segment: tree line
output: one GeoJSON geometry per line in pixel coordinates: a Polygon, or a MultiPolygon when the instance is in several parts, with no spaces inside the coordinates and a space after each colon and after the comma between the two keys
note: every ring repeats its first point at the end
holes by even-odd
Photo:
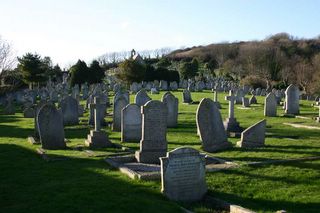
{"type": "Polygon", "coordinates": [[[222,43],[177,50],[172,52],[168,56],[171,60],[180,62],[187,61],[192,61],[195,57],[211,74],[220,75],[236,80],[240,81],[245,84],[251,84],[256,86],[267,87],[285,88],[291,83],[297,84],[302,89],[308,93],[320,93],[320,38],[308,39],[298,39],[286,33],[280,33],[268,37],[264,40],[260,41],[238,42],[232,43],[222,43]]]}

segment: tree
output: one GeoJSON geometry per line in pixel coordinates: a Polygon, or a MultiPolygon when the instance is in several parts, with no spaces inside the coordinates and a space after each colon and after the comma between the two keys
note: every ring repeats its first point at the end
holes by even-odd
{"type": "Polygon", "coordinates": [[[52,69],[52,76],[51,80],[54,82],[62,81],[62,71],[59,65],[57,63],[52,69]]]}
{"type": "Polygon", "coordinates": [[[18,60],[19,62],[18,67],[22,75],[23,81],[29,84],[30,87],[33,87],[34,84],[37,83],[39,87],[39,83],[44,82],[47,78],[46,71],[47,71],[41,58],[38,54],[27,53],[23,57],[19,58],[18,56],[18,60]]]}
{"type": "Polygon", "coordinates": [[[104,77],[105,76],[104,71],[97,60],[94,60],[90,65],[89,70],[88,83],[90,84],[97,83],[101,83],[104,77]]]}
{"type": "Polygon", "coordinates": [[[171,65],[171,63],[167,57],[162,57],[157,64],[158,67],[167,67],[171,65]]]}
{"type": "Polygon", "coordinates": [[[16,61],[13,52],[11,45],[6,41],[1,38],[1,35],[0,38],[0,73],[4,70],[9,70],[12,68],[16,61]]]}
{"type": "Polygon", "coordinates": [[[180,65],[179,69],[180,75],[183,79],[187,79],[192,78],[196,76],[198,72],[199,63],[198,63],[197,59],[194,58],[191,62],[184,62],[180,65]]]}
{"type": "Polygon", "coordinates": [[[70,68],[69,72],[71,73],[70,82],[72,87],[73,86],[77,84],[81,85],[82,84],[86,82],[88,82],[88,76],[89,70],[86,63],[84,61],[78,60],[78,62],[70,68]]]}
{"type": "Polygon", "coordinates": [[[204,68],[208,70],[208,72],[214,76],[215,76],[214,70],[218,68],[219,66],[219,65],[216,59],[214,58],[210,59],[206,64],[205,62],[204,68]]]}
{"type": "Polygon", "coordinates": [[[116,74],[117,77],[129,85],[134,82],[141,82],[145,77],[146,72],[146,68],[145,65],[142,64],[137,62],[136,61],[131,59],[127,59],[119,65],[120,70],[116,74]]]}

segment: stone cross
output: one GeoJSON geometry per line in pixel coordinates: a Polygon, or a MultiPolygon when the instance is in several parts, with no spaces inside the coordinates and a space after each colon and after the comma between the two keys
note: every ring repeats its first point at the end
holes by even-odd
{"type": "Polygon", "coordinates": [[[100,131],[101,129],[101,119],[100,117],[101,113],[100,111],[101,107],[99,107],[103,104],[100,104],[100,100],[99,97],[94,97],[94,103],[92,104],[90,104],[90,108],[93,108],[94,110],[94,119],[95,127],[95,131],[100,131]]]}
{"type": "Polygon", "coordinates": [[[212,101],[217,102],[218,100],[217,90],[214,90],[214,100],[212,101]]]}
{"type": "Polygon", "coordinates": [[[227,96],[226,95],[225,100],[228,100],[229,102],[229,118],[234,118],[234,102],[236,98],[233,94],[231,90],[229,92],[229,96],[227,96]]]}

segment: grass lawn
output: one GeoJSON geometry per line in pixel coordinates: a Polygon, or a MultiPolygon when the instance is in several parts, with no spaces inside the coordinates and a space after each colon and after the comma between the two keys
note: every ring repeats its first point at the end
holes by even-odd
{"type": "MultiPolygon", "coordinates": [[[[181,211],[177,203],[169,201],[160,193],[160,183],[131,180],[117,171],[112,169],[103,161],[103,157],[90,157],[83,152],[72,149],[47,152],[51,155],[68,157],[66,160],[47,162],[40,158],[36,151],[39,145],[30,145],[25,138],[33,133],[34,121],[30,118],[24,118],[17,106],[17,113],[13,115],[0,115],[0,212],[133,212],[177,212],[181,211]]],[[[273,212],[277,210],[284,209],[290,212],[320,212],[320,161],[315,161],[297,162],[251,167],[245,166],[235,169],[207,174],[207,182],[210,195],[253,210],[263,212],[273,212]]],[[[282,117],[283,110],[279,106],[278,111],[279,118],[267,118],[267,125],[266,146],[263,148],[246,150],[235,147],[218,153],[209,153],[209,155],[231,160],[240,163],[273,159],[280,159],[299,158],[309,156],[320,156],[320,130],[314,129],[301,129],[285,125],[282,123],[294,123],[320,127],[313,119],[292,118],[282,117]]],[[[173,93],[179,100],[179,124],[177,128],[169,128],[167,136],[169,150],[182,146],[187,146],[202,150],[199,138],[196,134],[196,110],[198,105],[188,105],[182,104],[182,91],[173,93]]],[[[241,126],[246,128],[264,118],[263,113],[263,97],[258,97],[258,105],[253,105],[248,109],[242,109],[236,104],[235,115],[241,126]]],[[[86,124],[88,112],[81,119],[80,125],[65,128],[66,138],[71,141],[67,144],[70,148],[85,144],[84,140],[89,132],[90,127],[86,124]]],[[[301,116],[311,118],[317,116],[318,109],[310,106],[311,102],[301,101],[301,116]]],[[[196,203],[194,204],[179,204],[198,212],[214,211],[208,203],[196,203]]],[[[225,94],[219,94],[219,99],[223,108],[221,111],[223,119],[227,117],[228,104],[224,99],[225,94]]],[[[198,101],[205,97],[213,98],[213,94],[208,91],[200,93],[192,93],[193,100],[198,101]]],[[[109,128],[104,128],[112,142],[120,143],[120,133],[111,132],[109,128]]],[[[107,155],[122,151],[114,149],[102,149],[98,152],[107,155]]],[[[123,145],[136,149],[140,147],[138,143],[123,143],[123,145]]],[[[155,100],[160,100],[163,93],[149,96],[155,100]]],[[[234,144],[240,139],[228,138],[234,144]]],[[[130,95],[131,103],[135,96],[130,95]]],[[[113,111],[111,106],[107,112],[113,111]]],[[[105,119],[111,121],[111,116],[105,119]]]]}

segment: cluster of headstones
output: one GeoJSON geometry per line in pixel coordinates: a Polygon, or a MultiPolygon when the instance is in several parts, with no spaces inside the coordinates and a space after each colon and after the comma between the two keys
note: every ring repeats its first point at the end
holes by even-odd
{"type": "MultiPolygon", "coordinates": [[[[169,90],[174,91],[179,89],[187,89],[191,92],[195,91],[200,92],[206,89],[206,90],[210,90],[214,88],[215,88],[219,91],[227,91],[231,89],[232,88],[237,86],[237,84],[233,82],[225,80],[222,78],[209,78],[205,80],[206,81],[191,79],[187,80],[183,80],[183,79],[178,83],[174,81],[168,83],[168,82],[164,80],[158,81],[156,80],[152,82],[140,82],[142,83],[133,82],[130,86],[130,91],[133,93],[137,93],[139,90],[144,89],[147,91],[151,91],[152,94],[157,93],[161,90],[167,91],[169,90]]],[[[114,87],[114,91],[117,91],[119,88],[119,84],[115,84],[114,87]]]]}
{"type": "MultiPolygon", "coordinates": [[[[137,91],[134,102],[130,104],[129,91],[123,91],[119,85],[114,84],[112,88],[116,91],[113,101],[113,116],[112,131],[121,131],[121,141],[126,142],[140,142],[140,149],[134,154],[138,163],[161,163],[162,190],[170,199],[182,201],[192,201],[201,199],[207,191],[205,179],[205,158],[195,149],[182,147],[167,153],[167,128],[176,127],[178,123],[178,100],[171,92],[166,92],[160,101],[152,100],[144,89],[137,91]]],[[[95,124],[85,142],[89,147],[108,147],[113,146],[108,137],[101,129],[101,125],[105,124],[106,109],[110,105],[108,95],[108,88],[99,84],[89,88],[86,84],[81,86],[82,97],[78,86],[71,88],[61,85],[55,88],[51,86],[37,91],[28,91],[23,95],[25,108],[34,108],[35,128],[36,134],[39,138],[43,148],[48,149],[65,149],[64,125],[77,125],[83,110],[79,104],[79,98],[87,99],[86,108],[90,109],[89,124],[95,124]],[[54,104],[57,99],[59,106],[58,110],[54,104]],[[35,105],[37,95],[40,101],[35,105]],[[58,95],[51,95],[55,91],[58,95]]],[[[231,147],[231,143],[227,141],[227,134],[233,132],[241,132],[241,140],[237,144],[243,148],[260,147],[264,145],[265,136],[266,120],[262,120],[243,131],[234,115],[234,104],[241,104],[246,107],[248,101],[245,97],[251,88],[239,88],[236,92],[230,91],[226,98],[229,102],[229,111],[228,118],[223,122],[219,109],[221,108],[217,96],[219,90],[215,85],[213,100],[206,98],[202,99],[198,107],[196,118],[198,134],[202,143],[203,151],[213,152],[231,147]]],[[[290,85],[285,92],[285,102],[284,107],[286,114],[299,114],[299,90],[295,85],[290,85]]],[[[265,116],[277,116],[277,106],[281,100],[282,94],[276,91],[270,91],[265,98],[265,116]]],[[[189,85],[183,92],[183,103],[192,103],[191,91],[189,85]]],[[[249,105],[257,103],[255,99],[255,92],[249,100],[249,105]]],[[[8,96],[7,100],[12,103],[13,98],[8,96]]]]}

